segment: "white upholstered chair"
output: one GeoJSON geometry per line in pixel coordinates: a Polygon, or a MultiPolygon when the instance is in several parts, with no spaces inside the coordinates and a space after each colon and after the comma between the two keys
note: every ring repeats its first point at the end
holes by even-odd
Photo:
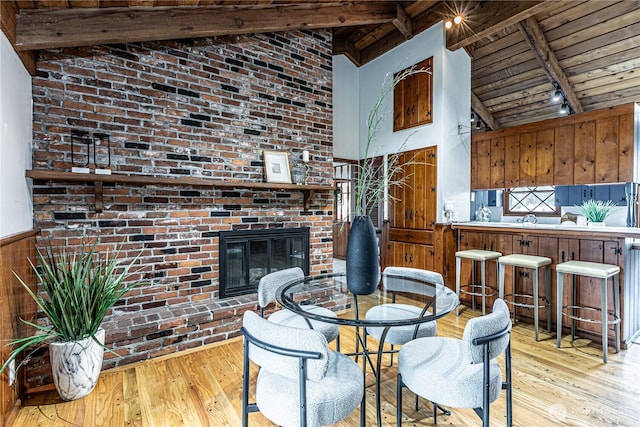
{"type": "Polygon", "coordinates": [[[489,405],[499,397],[501,389],[506,389],[506,405],[507,425],[512,426],[512,397],[510,339],[511,323],[508,307],[502,299],[497,299],[494,304],[492,313],[481,317],[470,319],[465,327],[462,339],[439,337],[422,338],[409,342],[400,349],[398,357],[397,425],[401,426],[402,416],[402,388],[406,386],[414,393],[434,403],[434,425],[437,420],[437,407],[473,408],[482,419],[483,426],[489,426],[489,405]],[[505,380],[503,383],[501,370],[496,358],[505,353],[505,380]]]}
{"type": "MultiPolygon", "coordinates": [[[[377,305],[368,310],[365,316],[365,320],[396,320],[408,318],[416,318],[431,313],[423,307],[407,304],[395,303],[395,292],[410,291],[422,293],[417,287],[423,287],[425,292],[434,290],[426,284],[435,285],[437,299],[438,293],[443,294],[447,291],[442,277],[439,273],[426,270],[406,267],[386,267],[382,275],[382,287],[392,294],[392,303],[377,305]],[[414,280],[403,280],[403,278],[418,279],[418,283],[414,280]],[[420,282],[425,282],[423,286],[420,282]]],[[[365,331],[365,344],[368,336],[375,338],[382,345],[386,343],[391,345],[391,364],[393,364],[394,345],[402,345],[414,339],[422,337],[432,337],[436,335],[437,329],[435,320],[417,325],[397,326],[389,328],[385,337],[383,337],[384,327],[367,327],[365,331]]]]}
{"type": "MultiPolygon", "coordinates": [[[[283,285],[290,282],[304,278],[304,273],[300,267],[294,267],[273,272],[266,275],[261,278],[258,285],[258,301],[260,308],[260,316],[264,318],[264,308],[276,300],[276,291],[283,285]]],[[[339,332],[340,334],[339,325],[322,322],[309,319],[294,313],[290,310],[282,309],[275,312],[268,316],[269,321],[286,326],[317,330],[325,336],[328,342],[336,341],[336,349],[340,351],[339,332]]],[[[314,305],[304,305],[303,310],[310,312],[314,312],[324,316],[337,317],[335,313],[326,308],[314,305]]]]}
{"type": "Polygon", "coordinates": [[[321,426],[334,424],[351,414],[361,402],[364,394],[364,380],[359,366],[348,357],[329,349],[326,338],[316,330],[286,327],[266,320],[248,310],[244,315],[242,331],[244,338],[243,384],[242,397],[242,426],[247,427],[249,413],[259,411],[272,422],[280,426],[321,426]],[[255,403],[249,403],[250,360],[260,367],[255,388],[255,403]]]}

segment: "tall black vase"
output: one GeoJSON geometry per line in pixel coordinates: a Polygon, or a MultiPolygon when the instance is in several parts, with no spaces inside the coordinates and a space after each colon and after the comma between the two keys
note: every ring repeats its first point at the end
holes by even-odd
{"type": "Polygon", "coordinates": [[[373,293],[377,289],[380,279],[380,267],[378,243],[376,233],[372,222],[370,216],[356,216],[352,222],[347,244],[346,265],[347,287],[351,293],[359,295],[365,295],[373,293]]]}

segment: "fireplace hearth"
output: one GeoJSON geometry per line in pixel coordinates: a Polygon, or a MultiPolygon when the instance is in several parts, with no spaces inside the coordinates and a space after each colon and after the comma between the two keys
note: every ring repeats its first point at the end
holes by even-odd
{"type": "Polygon", "coordinates": [[[300,267],[307,276],[309,272],[309,227],[272,230],[257,230],[221,231],[219,241],[220,267],[220,298],[224,298],[253,293],[257,291],[258,282],[265,275],[272,272],[293,267],[300,267]]]}

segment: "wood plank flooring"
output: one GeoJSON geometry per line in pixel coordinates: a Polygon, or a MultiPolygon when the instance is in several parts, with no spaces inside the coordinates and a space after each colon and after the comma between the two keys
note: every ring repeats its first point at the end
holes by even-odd
{"type": "MultiPolygon", "coordinates": [[[[235,339],[224,343],[103,372],[95,391],[83,400],[62,403],[54,391],[38,394],[27,399],[15,422],[14,427],[49,426],[129,426],[133,427],[178,426],[240,426],[242,370],[242,340],[235,339]]],[[[640,346],[635,344],[617,354],[610,350],[608,365],[603,365],[600,346],[592,346],[587,341],[563,339],[562,348],[557,350],[554,335],[542,334],[541,342],[535,343],[531,325],[515,324],[512,335],[514,426],[640,426],[640,346]]],[[[382,390],[383,424],[388,427],[396,424],[395,389],[396,368],[384,362],[382,390]]],[[[404,391],[403,426],[430,426],[434,424],[429,405],[421,400],[420,410],[414,411],[410,392],[404,391]]],[[[460,337],[467,320],[477,314],[466,308],[457,319],[453,313],[438,321],[438,335],[460,337]]],[[[438,416],[438,425],[482,425],[472,409],[452,409],[452,416],[438,416]]],[[[491,407],[491,425],[504,426],[505,392],[491,407]]],[[[367,388],[367,426],[375,425],[373,385],[367,388]]],[[[354,328],[343,327],[341,339],[343,352],[353,348],[354,328]]],[[[250,426],[273,426],[260,413],[249,414],[250,426]]],[[[345,427],[359,426],[359,409],[338,425],[345,427]]],[[[366,383],[374,383],[371,376],[366,383]]]]}

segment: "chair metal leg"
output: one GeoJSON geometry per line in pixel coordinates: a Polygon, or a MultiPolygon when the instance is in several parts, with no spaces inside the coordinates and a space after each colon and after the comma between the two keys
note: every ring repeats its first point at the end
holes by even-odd
{"type": "MultiPolygon", "coordinates": [[[[460,299],[460,290],[461,270],[461,258],[457,257],[456,258],[456,294],[460,299]]],[[[459,316],[459,311],[460,303],[456,308],[456,316],[459,316]]]]}
{"type": "Polygon", "coordinates": [[[482,305],[482,314],[485,315],[486,313],[486,305],[485,301],[486,297],[485,280],[486,275],[485,272],[485,262],[484,260],[480,262],[481,264],[481,291],[482,297],[481,295],[482,305]]]}
{"type": "MultiPolygon", "coordinates": [[[[472,285],[477,285],[476,276],[476,261],[472,259],[472,279],[471,281],[472,285]]],[[[476,309],[476,297],[475,295],[471,295],[472,299],[472,310],[475,311],[476,309]]],[[[475,293],[474,288],[471,288],[474,293],[475,293]]]]}
{"type": "Polygon", "coordinates": [[[551,316],[551,269],[548,264],[545,271],[545,302],[546,306],[547,326],[547,333],[551,333],[552,329],[551,316]]]}
{"type": "Polygon", "coordinates": [[[602,342],[603,360],[605,364],[608,362],[608,311],[607,288],[607,283],[608,279],[604,278],[601,281],[601,323],[602,321],[601,328],[602,342]]]}
{"type": "Polygon", "coordinates": [[[539,269],[535,268],[532,272],[533,272],[533,281],[532,285],[533,295],[534,322],[535,340],[539,342],[539,332],[538,328],[539,320],[539,305],[538,301],[539,293],[539,269]]]}
{"type": "Polygon", "coordinates": [[[563,313],[563,293],[564,273],[558,272],[557,275],[557,284],[556,307],[557,305],[556,314],[557,318],[556,319],[557,325],[556,329],[557,337],[557,348],[561,347],[562,328],[563,320],[562,311],[563,313]]]}
{"type": "Polygon", "coordinates": [[[620,352],[620,316],[620,295],[619,280],[619,276],[617,273],[613,278],[613,290],[614,308],[614,312],[617,323],[614,326],[615,340],[616,348],[616,352],[620,352]]]}
{"type": "Polygon", "coordinates": [[[401,427],[402,419],[402,389],[404,385],[403,386],[402,377],[398,372],[397,377],[397,409],[396,413],[397,421],[396,423],[397,427],[401,427]]]}

